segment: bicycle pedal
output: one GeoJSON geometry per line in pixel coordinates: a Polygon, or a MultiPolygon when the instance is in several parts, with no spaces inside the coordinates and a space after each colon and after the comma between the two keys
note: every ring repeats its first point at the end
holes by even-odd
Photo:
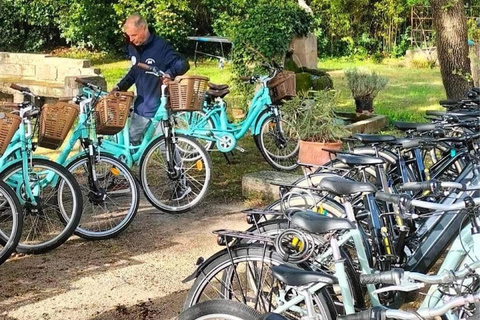
{"type": "Polygon", "coordinates": [[[238,146],[236,146],[235,149],[243,153],[246,151],[246,150],[238,146]]]}

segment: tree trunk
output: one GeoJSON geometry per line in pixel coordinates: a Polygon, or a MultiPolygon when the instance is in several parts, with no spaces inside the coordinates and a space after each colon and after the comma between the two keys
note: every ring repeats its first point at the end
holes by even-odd
{"type": "Polygon", "coordinates": [[[463,97],[466,91],[472,87],[469,54],[469,50],[467,42],[467,29],[464,2],[463,0],[430,0],[434,21],[434,25],[437,32],[437,50],[443,82],[446,92],[448,98],[459,98],[463,97]]]}

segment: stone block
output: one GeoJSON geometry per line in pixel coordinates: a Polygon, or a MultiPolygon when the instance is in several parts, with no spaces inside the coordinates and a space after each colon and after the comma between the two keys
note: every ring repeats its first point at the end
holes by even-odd
{"type": "Polygon", "coordinates": [[[290,49],[294,51],[292,57],[298,66],[305,67],[313,69],[317,68],[318,55],[317,46],[317,39],[314,34],[310,34],[306,37],[301,38],[295,37],[292,41],[290,45],[290,49]]]}
{"type": "Polygon", "coordinates": [[[57,67],[50,65],[37,65],[36,70],[36,74],[37,80],[50,81],[54,82],[58,80],[58,72],[57,67]]]}
{"type": "Polygon", "coordinates": [[[18,76],[22,74],[22,69],[21,65],[17,64],[12,64],[8,63],[10,64],[2,64],[2,66],[0,69],[0,75],[5,76],[18,76]]]}
{"type": "Polygon", "coordinates": [[[24,64],[22,65],[21,66],[22,71],[21,76],[24,78],[36,78],[36,66],[34,65],[28,64],[24,64]]]}
{"type": "Polygon", "coordinates": [[[279,187],[271,184],[272,182],[286,184],[290,184],[303,177],[304,176],[293,174],[274,171],[260,171],[244,175],[242,179],[242,195],[247,198],[253,196],[257,197],[259,196],[263,199],[269,201],[274,200],[279,198],[279,187]]]}

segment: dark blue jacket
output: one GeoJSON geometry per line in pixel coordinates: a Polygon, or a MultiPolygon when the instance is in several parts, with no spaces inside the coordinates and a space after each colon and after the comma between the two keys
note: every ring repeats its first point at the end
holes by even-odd
{"type": "MultiPolygon", "coordinates": [[[[128,45],[128,52],[130,56],[135,56],[137,62],[140,62],[155,66],[166,73],[170,75],[172,79],[177,76],[183,74],[188,71],[189,67],[188,61],[184,60],[181,55],[177,53],[169,43],[152,33],[145,43],[141,46],[137,47],[132,44],[128,45]]],[[[118,88],[122,91],[128,90],[135,83],[137,90],[137,96],[134,106],[135,113],[148,118],[152,118],[155,114],[159,106],[161,94],[160,83],[161,80],[153,75],[144,73],[145,71],[136,67],[132,67],[124,78],[117,84],[118,88]]]]}

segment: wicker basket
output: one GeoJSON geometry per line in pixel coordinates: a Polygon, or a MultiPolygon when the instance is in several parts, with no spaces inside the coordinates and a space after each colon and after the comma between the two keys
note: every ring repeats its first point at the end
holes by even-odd
{"type": "Polygon", "coordinates": [[[79,107],[75,105],[62,102],[58,102],[52,105],[45,104],[42,108],[39,125],[38,145],[45,148],[52,149],[56,149],[62,145],[66,138],[79,112],[79,107]]]}
{"type": "Polygon", "coordinates": [[[21,122],[21,118],[16,115],[8,113],[0,112],[0,154],[3,154],[7,148],[13,136],[17,130],[21,122]]]}
{"type": "Polygon", "coordinates": [[[134,92],[123,92],[117,91],[101,98],[95,106],[96,116],[96,130],[97,134],[108,135],[114,135],[121,131],[125,126],[129,112],[131,103],[134,97],[134,92]]]}
{"type": "Polygon", "coordinates": [[[270,91],[270,95],[273,103],[279,103],[281,100],[291,98],[296,96],[296,76],[294,72],[290,71],[283,71],[276,75],[268,84],[270,91]]]}
{"type": "Polygon", "coordinates": [[[201,76],[183,76],[179,77],[176,77],[175,81],[169,83],[170,107],[172,111],[198,111],[202,110],[202,106],[208,86],[209,78],[201,76]]]}

